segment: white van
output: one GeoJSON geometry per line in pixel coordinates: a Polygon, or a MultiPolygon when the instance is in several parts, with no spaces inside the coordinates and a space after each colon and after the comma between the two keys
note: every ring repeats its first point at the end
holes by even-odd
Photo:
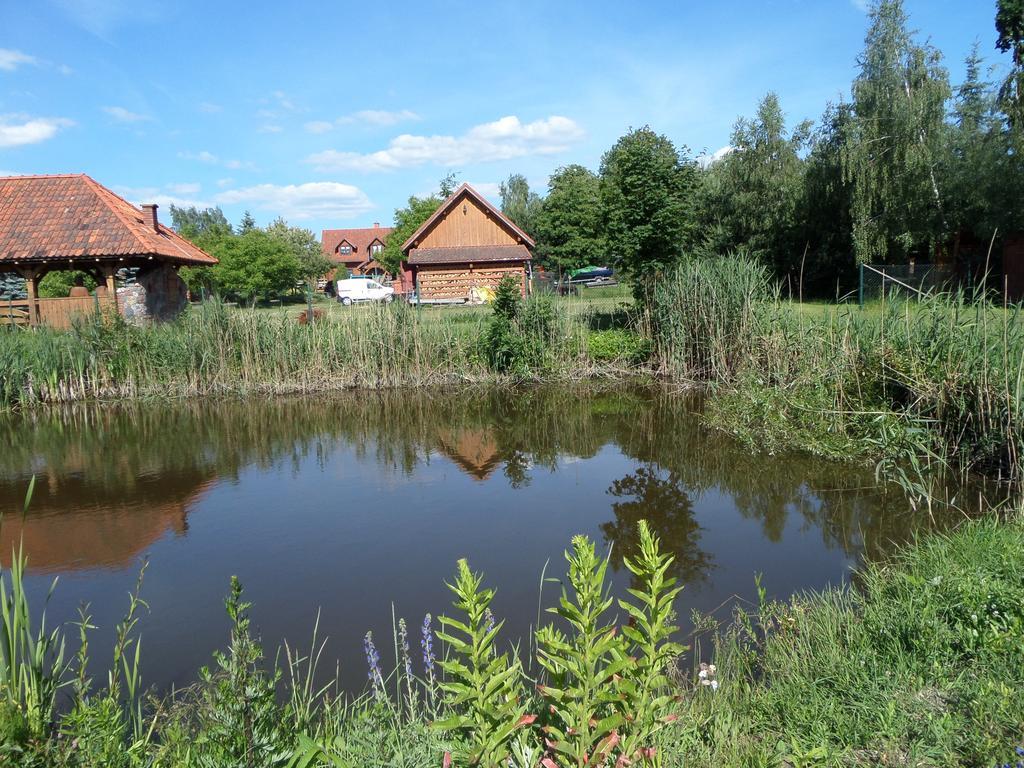
{"type": "Polygon", "coordinates": [[[383,286],[375,280],[363,277],[337,280],[337,300],[347,306],[356,302],[375,301],[389,302],[393,300],[394,291],[392,287],[383,286]]]}

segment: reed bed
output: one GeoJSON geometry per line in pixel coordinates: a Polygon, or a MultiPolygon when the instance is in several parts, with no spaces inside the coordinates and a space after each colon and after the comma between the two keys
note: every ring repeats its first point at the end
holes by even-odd
{"type": "MultiPolygon", "coordinates": [[[[309,325],[299,325],[292,313],[265,313],[230,308],[214,301],[190,309],[175,323],[139,328],[117,321],[86,319],[67,332],[47,330],[0,332],[0,407],[18,407],[42,403],[172,396],[307,393],[350,388],[384,388],[509,379],[490,370],[480,342],[490,317],[485,313],[420,313],[405,305],[368,307],[309,325]]],[[[586,353],[587,314],[556,312],[551,316],[555,327],[542,367],[530,373],[539,377],[581,378],[595,368],[586,353]]]]}
{"type": "Polygon", "coordinates": [[[711,387],[705,418],[762,451],[801,449],[837,458],[870,457],[893,469],[900,464],[951,466],[962,472],[978,472],[1017,484],[1022,480],[1024,380],[1024,327],[1020,306],[997,306],[981,294],[947,293],[879,304],[869,310],[841,306],[813,314],[780,297],[763,266],[733,257],[685,263],[654,291],[649,316],[663,374],[711,387]]]}

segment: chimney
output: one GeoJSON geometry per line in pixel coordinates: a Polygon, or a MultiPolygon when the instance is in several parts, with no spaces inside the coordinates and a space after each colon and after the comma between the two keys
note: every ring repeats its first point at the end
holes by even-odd
{"type": "Polygon", "coordinates": [[[374,222],[373,226],[374,228],[378,228],[380,227],[380,223],[378,222],[374,222]]]}
{"type": "Polygon", "coordinates": [[[143,204],[142,207],[144,215],[144,221],[152,227],[154,231],[159,232],[157,212],[158,204],[143,204]]]}

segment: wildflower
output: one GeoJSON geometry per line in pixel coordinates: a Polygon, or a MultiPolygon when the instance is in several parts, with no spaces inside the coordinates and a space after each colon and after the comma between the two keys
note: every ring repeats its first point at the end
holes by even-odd
{"type": "Polygon", "coordinates": [[[491,610],[488,607],[485,611],[484,617],[486,632],[489,633],[494,630],[495,624],[495,618],[491,610]]]}
{"type": "Polygon", "coordinates": [[[423,654],[424,669],[431,680],[433,679],[435,660],[433,648],[432,615],[428,613],[424,618],[421,630],[421,646],[423,654]]]}
{"type": "Polygon", "coordinates": [[[411,680],[413,676],[412,664],[410,654],[410,648],[408,640],[407,626],[404,618],[400,618],[398,623],[399,641],[405,673],[407,680],[411,680]]]}
{"type": "Polygon", "coordinates": [[[717,667],[713,664],[701,663],[698,673],[698,678],[702,686],[708,687],[713,691],[717,691],[719,684],[716,678],[717,667]]]}
{"type": "Polygon", "coordinates": [[[364,641],[364,650],[368,665],[368,678],[370,681],[375,698],[380,698],[382,693],[383,683],[380,667],[380,657],[375,647],[372,636],[372,632],[368,631],[365,636],[364,641]]]}

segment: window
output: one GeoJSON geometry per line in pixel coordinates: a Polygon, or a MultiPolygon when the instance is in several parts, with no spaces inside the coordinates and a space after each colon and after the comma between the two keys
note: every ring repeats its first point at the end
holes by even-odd
{"type": "Polygon", "coordinates": [[[338,249],[339,254],[352,254],[352,247],[346,244],[342,244],[338,249]]]}
{"type": "Polygon", "coordinates": [[[372,254],[377,254],[382,252],[384,246],[378,243],[376,243],[371,246],[370,250],[372,254]]]}

